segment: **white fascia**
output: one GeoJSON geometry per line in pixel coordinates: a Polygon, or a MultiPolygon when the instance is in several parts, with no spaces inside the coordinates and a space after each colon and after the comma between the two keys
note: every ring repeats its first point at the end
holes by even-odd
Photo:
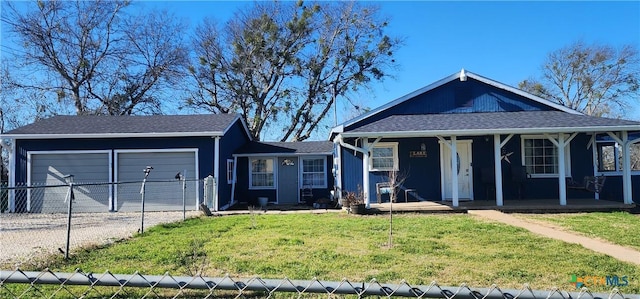
{"type": "Polygon", "coordinates": [[[223,136],[224,132],[176,132],[154,133],[102,133],[80,134],[27,134],[5,135],[1,136],[4,138],[19,139],[77,139],[90,138],[95,139],[118,138],[135,138],[158,137],[210,137],[223,136]]]}

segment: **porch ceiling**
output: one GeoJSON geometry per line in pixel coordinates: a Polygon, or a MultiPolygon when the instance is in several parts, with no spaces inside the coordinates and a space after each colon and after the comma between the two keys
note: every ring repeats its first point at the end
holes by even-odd
{"type": "Polygon", "coordinates": [[[465,135],[522,134],[592,132],[627,131],[640,131],[640,122],[572,114],[559,111],[520,111],[518,112],[467,113],[435,114],[411,115],[393,115],[351,130],[346,130],[341,134],[345,137],[403,137],[449,135],[465,135]]]}

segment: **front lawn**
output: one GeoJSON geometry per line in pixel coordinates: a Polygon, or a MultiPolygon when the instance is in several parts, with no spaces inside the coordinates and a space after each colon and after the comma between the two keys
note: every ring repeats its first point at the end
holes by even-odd
{"type": "MultiPolygon", "coordinates": [[[[493,283],[502,288],[520,289],[526,282],[534,289],[549,290],[554,287],[573,292],[576,288],[568,282],[572,276],[597,276],[616,275],[629,277],[629,285],[620,288],[623,293],[640,293],[640,266],[635,266],[575,245],[534,235],[523,229],[479,219],[465,214],[441,215],[405,214],[394,216],[394,247],[387,247],[389,222],[388,216],[355,216],[342,213],[329,214],[253,215],[193,218],[181,223],[162,225],[150,229],[143,235],[102,248],[95,248],[75,254],[70,261],[52,260],[31,270],[41,270],[44,265],[55,271],[71,272],[78,268],[86,272],[102,273],[107,270],[122,274],[138,272],[149,275],[161,275],[168,271],[173,275],[193,275],[201,270],[204,276],[218,277],[227,274],[236,277],[284,278],[309,280],[315,277],[321,280],[339,281],[345,278],[354,281],[368,281],[374,278],[383,283],[397,283],[404,279],[411,284],[428,284],[435,280],[439,285],[456,286],[465,283],[473,287],[489,288],[493,283]]],[[[613,287],[593,287],[591,291],[608,292],[613,287]]],[[[636,223],[634,232],[640,231],[636,223]]]]}

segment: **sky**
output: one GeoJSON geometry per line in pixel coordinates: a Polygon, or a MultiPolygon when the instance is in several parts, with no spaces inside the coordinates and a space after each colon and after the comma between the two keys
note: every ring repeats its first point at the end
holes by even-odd
{"type": "MultiPolygon", "coordinates": [[[[387,35],[403,38],[404,43],[396,53],[396,60],[399,66],[393,77],[380,83],[374,82],[371,90],[356,95],[355,102],[370,108],[378,107],[457,72],[463,69],[514,87],[523,80],[540,76],[542,64],[548,53],[580,40],[588,44],[595,43],[607,44],[616,47],[631,43],[640,49],[640,1],[605,2],[589,1],[494,1],[375,1],[366,3],[379,6],[381,15],[390,19],[387,35]]],[[[153,9],[167,9],[194,29],[206,16],[223,23],[232,18],[235,12],[253,5],[253,1],[143,1],[133,1],[133,12],[142,14],[153,9]]],[[[344,102],[338,110],[338,124],[354,116],[344,102]]],[[[640,106],[624,115],[627,119],[640,120],[640,106]]]]}
{"type": "MultiPolygon", "coordinates": [[[[372,91],[359,94],[359,101],[369,107],[374,108],[428,85],[463,69],[514,87],[523,80],[540,75],[543,62],[548,53],[580,40],[586,43],[602,43],[617,47],[627,44],[633,44],[640,48],[640,1],[613,2],[579,1],[560,2],[556,1],[498,1],[494,2],[478,1],[375,1],[367,3],[380,6],[381,14],[390,19],[388,35],[403,37],[405,43],[396,54],[399,67],[393,78],[380,83],[376,83],[372,91]]],[[[234,16],[233,12],[249,5],[253,2],[199,1],[191,2],[177,1],[159,2],[147,1],[139,4],[141,10],[148,8],[167,8],[193,26],[205,17],[210,17],[220,21],[225,21],[234,16]]],[[[640,120],[640,108],[630,112],[627,118],[640,120]]],[[[339,122],[346,119],[338,113],[339,122]]]]}

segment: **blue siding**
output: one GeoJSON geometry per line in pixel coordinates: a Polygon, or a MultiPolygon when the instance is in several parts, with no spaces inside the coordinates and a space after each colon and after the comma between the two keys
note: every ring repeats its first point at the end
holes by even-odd
{"type": "Polygon", "coordinates": [[[237,120],[220,140],[219,147],[220,154],[218,174],[219,182],[218,190],[219,194],[218,193],[219,208],[222,208],[231,203],[231,194],[232,184],[227,183],[227,159],[233,159],[232,154],[239,148],[246,143],[250,141],[250,137],[246,133],[241,121],[237,120]]]}
{"type": "MultiPolygon", "coordinates": [[[[600,198],[604,200],[609,200],[614,201],[623,202],[623,192],[622,175],[614,175],[612,176],[607,176],[600,198]]],[[[635,203],[640,205],[640,175],[632,175],[632,198],[635,203]]]]}
{"type": "MultiPolygon", "coordinates": [[[[257,198],[260,197],[269,197],[271,202],[277,198],[277,189],[259,190],[249,190],[249,157],[238,157],[238,161],[236,179],[235,197],[236,201],[243,203],[247,203],[251,205],[258,205],[257,198]]],[[[329,191],[332,190],[335,182],[332,171],[333,163],[332,155],[326,155],[326,172],[327,188],[315,188],[312,190],[313,194],[313,202],[321,198],[329,198],[329,191]]],[[[277,154],[268,157],[278,158],[277,154]]],[[[284,156],[290,157],[291,153],[284,156]]],[[[299,173],[299,178],[302,176],[299,173]]]]}
{"type": "MultiPolygon", "coordinates": [[[[428,200],[441,200],[440,183],[440,152],[438,139],[434,138],[414,138],[412,139],[384,139],[379,142],[398,142],[398,158],[400,175],[406,176],[405,180],[402,185],[407,189],[415,189],[418,195],[428,200]],[[422,142],[425,144],[427,155],[426,157],[410,157],[410,151],[420,151],[422,142]]],[[[376,183],[379,183],[388,181],[388,172],[369,172],[370,184],[370,199],[372,203],[377,202],[376,191],[376,183]]],[[[405,194],[401,189],[398,193],[398,201],[405,202],[405,194]]],[[[384,196],[381,201],[388,201],[388,197],[384,196]]],[[[412,197],[410,200],[416,201],[412,197]]]]}
{"type": "Polygon", "coordinates": [[[260,190],[249,190],[249,172],[248,157],[238,157],[236,179],[235,198],[237,202],[245,203],[256,206],[258,205],[258,197],[268,197],[272,201],[276,198],[277,194],[276,189],[260,190]]]}
{"type": "Polygon", "coordinates": [[[342,192],[356,192],[362,188],[362,180],[363,176],[362,169],[362,154],[342,147],[341,157],[342,171],[341,175],[342,185],[342,192]]]}
{"type": "MultiPolygon", "coordinates": [[[[198,157],[199,163],[198,167],[200,179],[213,172],[214,140],[209,137],[177,137],[173,138],[116,138],[94,139],[48,139],[36,140],[22,139],[16,140],[16,169],[15,174],[16,184],[27,183],[27,155],[28,151],[51,151],[74,150],[105,150],[128,149],[164,149],[187,148],[199,148],[198,157]]],[[[17,206],[21,206],[24,204],[18,201],[17,206]]],[[[113,174],[114,168],[109,169],[113,174]]],[[[26,199],[26,197],[17,197],[22,198],[26,199]]]]}
{"type": "Polygon", "coordinates": [[[361,121],[346,128],[346,130],[351,130],[358,127],[387,117],[391,115],[406,115],[452,113],[495,112],[534,111],[545,111],[552,110],[553,108],[532,100],[495,87],[470,78],[464,82],[458,80],[454,80],[427,92],[416,96],[388,109],[361,121]]]}
{"type": "Polygon", "coordinates": [[[68,150],[104,150],[127,149],[163,149],[186,148],[198,148],[199,169],[200,179],[213,172],[212,168],[213,164],[214,140],[209,137],[175,137],[173,138],[115,138],[93,139],[53,139],[31,140],[16,140],[16,183],[25,183],[27,176],[27,151],[45,151],[68,150]]]}

